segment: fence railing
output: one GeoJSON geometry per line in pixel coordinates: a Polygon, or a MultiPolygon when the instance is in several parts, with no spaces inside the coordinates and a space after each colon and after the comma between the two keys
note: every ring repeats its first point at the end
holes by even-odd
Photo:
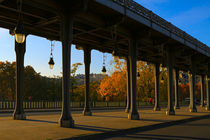
{"type": "MultiPolygon", "coordinates": [[[[58,109],[62,107],[62,101],[24,101],[23,104],[24,109],[58,109]]],[[[126,102],[124,101],[121,101],[117,102],[92,102],[90,103],[91,107],[124,107],[126,106],[126,102]]],[[[14,109],[15,107],[15,101],[0,101],[0,110],[9,109],[14,109]]],[[[84,107],[84,102],[71,102],[70,105],[71,108],[80,108],[84,107]]],[[[149,103],[145,102],[140,102],[140,101],[136,103],[138,104],[136,105],[140,106],[145,105],[149,105],[149,103]]]]}
{"type": "MultiPolygon", "coordinates": [[[[62,101],[24,101],[23,104],[24,109],[58,109],[62,107],[62,101]]],[[[90,103],[91,107],[125,107],[126,105],[126,103],[124,102],[92,102],[90,103]]],[[[0,110],[7,109],[14,109],[15,107],[15,101],[0,101],[0,110]]],[[[71,102],[70,105],[71,108],[80,108],[84,107],[84,102],[71,102]]]]}
{"type": "MultiPolygon", "coordinates": [[[[62,105],[62,101],[24,101],[23,104],[24,109],[61,109],[62,105]]],[[[126,106],[126,102],[125,101],[121,101],[117,102],[117,101],[115,102],[91,102],[90,104],[92,108],[109,107],[124,107],[126,106]]],[[[0,101],[0,110],[14,109],[15,107],[15,101],[0,101]]],[[[84,106],[84,102],[71,102],[70,105],[71,108],[83,108],[84,106]]],[[[153,104],[151,104],[148,102],[137,101],[137,106],[141,107],[142,106],[153,106],[153,104]]],[[[163,106],[167,106],[167,102],[160,102],[160,105],[163,106]]],[[[185,102],[180,102],[180,105],[186,105],[189,103],[185,102]]]]}
{"type": "Polygon", "coordinates": [[[190,42],[201,49],[209,53],[210,55],[210,48],[205,44],[201,42],[195,38],[183,31],[177,27],[159,16],[155,14],[151,11],[145,8],[136,2],[132,0],[110,0],[118,4],[123,6],[137,14],[142,16],[157,24],[172,33],[173,33],[178,36],[181,37],[190,42]]]}

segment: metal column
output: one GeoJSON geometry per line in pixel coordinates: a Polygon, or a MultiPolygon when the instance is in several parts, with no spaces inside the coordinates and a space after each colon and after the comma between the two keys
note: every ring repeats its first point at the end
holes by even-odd
{"type": "Polygon", "coordinates": [[[74,127],[74,121],[71,115],[70,108],[70,91],[70,62],[71,46],[73,38],[73,17],[65,15],[61,17],[61,30],[62,48],[62,67],[63,71],[62,88],[62,110],[61,117],[59,121],[59,125],[62,127],[74,127]]]}
{"type": "Polygon", "coordinates": [[[89,102],[90,98],[89,91],[89,81],[90,81],[89,77],[90,71],[91,55],[91,49],[87,47],[82,48],[84,49],[84,56],[85,72],[85,106],[83,111],[83,115],[86,116],[91,116],[92,114],[90,107],[90,103],[89,102]]]}
{"type": "Polygon", "coordinates": [[[139,116],[136,104],[136,89],[137,85],[136,80],[137,76],[136,74],[137,58],[137,41],[135,40],[131,40],[133,41],[130,41],[129,51],[129,55],[128,58],[129,56],[130,66],[130,86],[131,90],[130,88],[131,96],[131,106],[130,111],[128,115],[128,118],[132,120],[138,120],[139,118],[139,116]]]}
{"type": "Polygon", "coordinates": [[[24,84],[23,86],[24,80],[24,56],[26,49],[26,40],[25,42],[20,44],[15,41],[15,45],[16,59],[16,100],[15,109],[13,115],[13,119],[16,120],[22,120],[26,119],[26,116],[24,112],[23,105],[23,100],[24,84]]]}
{"type": "Polygon", "coordinates": [[[160,64],[155,64],[154,70],[155,80],[155,102],[154,111],[160,111],[159,100],[159,82],[160,68],[160,64]]]}

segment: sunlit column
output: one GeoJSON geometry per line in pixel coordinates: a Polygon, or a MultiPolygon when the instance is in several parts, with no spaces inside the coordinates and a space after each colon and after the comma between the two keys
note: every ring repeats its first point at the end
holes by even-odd
{"type": "Polygon", "coordinates": [[[128,58],[129,56],[130,66],[130,86],[131,90],[130,88],[131,96],[131,106],[130,111],[128,115],[128,118],[132,120],[138,120],[139,118],[139,116],[136,104],[136,89],[137,85],[136,80],[137,77],[136,72],[137,66],[136,68],[137,64],[137,41],[135,40],[131,40],[133,41],[130,41],[129,51],[129,55],[128,58]]]}
{"type": "Polygon", "coordinates": [[[206,76],[206,87],[207,99],[206,110],[210,110],[210,62],[208,65],[208,72],[206,76]]]}
{"type": "Polygon", "coordinates": [[[159,82],[160,68],[160,64],[155,64],[154,70],[155,80],[155,102],[154,111],[160,111],[159,100],[159,82]]]}
{"type": "Polygon", "coordinates": [[[131,98],[130,85],[130,62],[128,58],[126,58],[127,66],[127,103],[125,111],[127,113],[129,113],[131,104],[131,100],[130,102],[131,98]]]}
{"type": "Polygon", "coordinates": [[[176,69],[174,71],[174,78],[175,92],[175,102],[174,109],[180,109],[179,102],[179,84],[178,86],[179,80],[179,71],[180,70],[176,69]]]}

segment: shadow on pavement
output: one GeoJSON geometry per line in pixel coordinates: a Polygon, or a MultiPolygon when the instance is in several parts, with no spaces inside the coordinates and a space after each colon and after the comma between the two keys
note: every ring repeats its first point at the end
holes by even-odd
{"type": "Polygon", "coordinates": [[[116,118],[128,118],[126,117],[118,116],[114,116],[106,115],[108,116],[102,115],[92,115],[95,117],[103,117],[107,118],[105,117],[116,118]]]}
{"type": "Polygon", "coordinates": [[[108,128],[104,127],[90,126],[86,125],[82,125],[76,124],[74,129],[77,129],[89,131],[97,131],[102,132],[113,131],[117,129],[108,128]]]}
{"type": "MultiPolygon", "coordinates": [[[[158,140],[178,140],[182,139],[195,140],[210,140],[206,138],[197,137],[181,136],[176,136],[166,135],[162,135],[146,134],[135,134],[133,135],[123,135],[122,137],[126,139],[126,138],[129,139],[143,139],[158,140]]],[[[114,140],[114,137],[113,138],[114,140]]]]}
{"type": "Polygon", "coordinates": [[[58,122],[51,121],[39,120],[28,119],[24,120],[27,121],[38,122],[49,123],[58,124],[58,122]]]}
{"type": "MultiPolygon", "coordinates": [[[[195,137],[197,138],[191,137],[185,137],[180,136],[176,137],[175,136],[159,135],[152,135],[154,136],[153,138],[151,134],[147,135],[142,134],[136,135],[136,133],[139,133],[148,131],[155,130],[168,127],[175,125],[185,124],[189,122],[198,121],[196,120],[206,119],[210,117],[210,115],[205,115],[207,116],[201,116],[190,118],[185,119],[181,120],[172,121],[164,122],[156,124],[145,126],[138,127],[134,128],[125,129],[112,131],[108,131],[100,133],[88,135],[71,138],[66,138],[62,140],[89,140],[89,139],[93,140],[98,139],[96,140],[107,139],[111,139],[115,137],[121,137],[121,139],[123,135],[124,139],[126,137],[130,137],[132,140],[132,136],[135,139],[141,139],[139,138],[146,139],[151,139],[158,140],[156,139],[171,140],[177,140],[181,138],[186,139],[197,140],[199,139],[204,140],[208,140],[204,138],[195,137]]],[[[149,120],[147,121],[151,121],[153,120],[149,120]]],[[[158,121],[157,119],[156,121],[158,121]]]]}

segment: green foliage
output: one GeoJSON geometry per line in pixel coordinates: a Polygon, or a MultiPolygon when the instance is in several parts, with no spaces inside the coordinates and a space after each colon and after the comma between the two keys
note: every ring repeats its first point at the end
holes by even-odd
{"type": "MultiPolygon", "coordinates": [[[[24,69],[24,95],[23,95],[25,100],[61,100],[61,78],[57,77],[51,78],[44,77],[42,76],[38,73],[30,66],[26,66],[24,69]]],[[[0,100],[14,100],[15,98],[15,88],[16,70],[16,63],[14,62],[11,63],[7,61],[5,62],[0,62],[0,100]]]]}

